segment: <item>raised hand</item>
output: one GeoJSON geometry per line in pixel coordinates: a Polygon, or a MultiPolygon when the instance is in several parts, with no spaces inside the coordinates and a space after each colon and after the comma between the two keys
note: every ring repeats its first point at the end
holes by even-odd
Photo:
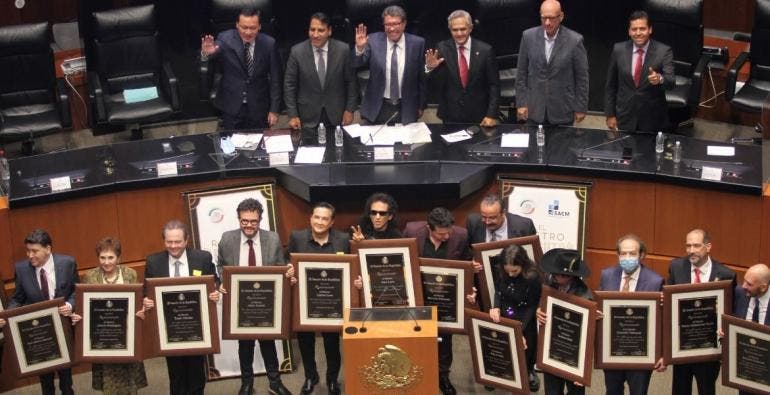
{"type": "Polygon", "coordinates": [[[440,57],[440,53],[434,49],[427,49],[425,55],[425,61],[426,67],[430,70],[432,70],[439,66],[444,60],[444,58],[440,57]]]}
{"type": "Polygon", "coordinates": [[[363,51],[368,43],[368,39],[367,30],[366,26],[364,24],[360,24],[356,27],[355,36],[355,44],[358,51],[363,51]]]}
{"type": "Polygon", "coordinates": [[[220,48],[216,44],[212,35],[205,35],[201,40],[201,52],[207,56],[211,55],[216,52],[220,48]]]}

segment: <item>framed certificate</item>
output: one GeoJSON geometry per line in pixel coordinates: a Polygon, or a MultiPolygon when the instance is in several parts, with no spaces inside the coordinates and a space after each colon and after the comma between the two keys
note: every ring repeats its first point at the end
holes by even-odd
{"type": "Polygon", "coordinates": [[[223,299],[223,339],[287,339],[290,334],[290,281],[285,275],[287,266],[261,266],[257,267],[239,266],[223,266],[222,283],[227,291],[223,299]]]}
{"type": "Polygon", "coordinates": [[[147,287],[147,297],[153,299],[155,303],[155,308],[149,312],[149,330],[153,337],[155,355],[166,356],[199,355],[219,352],[219,327],[215,307],[216,303],[208,299],[208,295],[215,290],[214,276],[202,276],[153,278],[146,279],[147,287]]]}
{"type": "Polygon", "coordinates": [[[64,303],[64,298],[57,298],[52,300],[40,302],[2,311],[0,315],[7,323],[3,330],[4,335],[7,340],[5,345],[11,347],[6,352],[17,357],[9,359],[14,361],[11,368],[17,378],[34,376],[69,367],[72,363],[71,350],[71,324],[69,319],[62,318],[57,309],[64,303]]]}
{"type": "Polygon", "coordinates": [[[597,334],[595,367],[602,369],[627,369],[652,370],[661,356],[662,348],[660,332],[662,318],[660,304],[660,292],[619,292],[597,291],[594,294],[598,308],[602,313],[603,317],[597,324],[597,334]]]}
{"type": "Polygon", "coordinates": [[[501,317],[500,322],[496,323],[491,320],[488,313],[481,312],[471,309],[465,309],[465,322],[467,327],[476,382],[489,386],[499,388],[517,394],[529,394],[529,384],[523,337],[523,329],[520,322],[501,317]]]}
{"type": "Polygon", "coordinates": [[[292,327],[294,331],[306,331],[339,332],[343,324],[344,310],[353,307],[359,307],[359,293],[353,284],[353,280],[359,276],[358,269],[357,256],[350,254],[317,254],[293,253],[289,257],[294,268],[298,281],[292,288],[293,300],[292,327]]]}
{"type": "Polygon", "coordinates": [[[766,395],[770,394],[770,364],[768,360],[770,353],[770,326],[757,323],[728,315],[722,315],[722,329],[725,335],[722,341],[722,384],[731,387],[747,392],[766,395]]]}
{"type": "Polygon", "coordinates": [[[664,345],[663,357],[666,364],[689,363],[703,361],[714,361],[720,359],[722,352],[717,339],[717,329],[721,327],[721,320],[722,314],[730,314],[732,305],[732,281],[726,280],[693,284],[663,285],[664,302],[663,333],[664,345]]]}
{"type": "Polygon", "coordinates": [[[119,363],[136,362],[142,360],[142,331],[143,321],[136,317],[136,312],[142,309],[143,284],[76,284],[75,288],[76,302],[76,313],[83,318],[75,327],[76,340],[75,345],[75,362],[110,363],[119,363]]]}
{"type": "Polygon", "coordinates": [[[538,335],[538,342],[537,367],[542,370],[589,387],[591,380],[596,323],[596,303],[574,295],[561,292],[549,286],[543,286],[541,295],[540,309],[546,312],[548,317],[545,326],[540,328],[538,335]]]}
{"type": "Polygon", "coordinates": [[[471,246],[474,256],[475,261],[481,263],[483,269],[480,274],[480,279],[479,284],[481,288],[479,291],[484,306],[491,306],[496,292],[494,279],[497,275],[498,263],[493,257],[497,256],[504,248],[512,244],[518,245],[525,249],[532,262],[539,263],[543,253],[538,235],[534,235],[509,239],[486,243],[476,243],[471,246]]]}
{"type": "Polygon", "coordinates": [[[419,258],[423,296],[423,306],[436,306],[438,313],[438,327],[440,332],[449,333],[466,333],[465,318],[465,308],[475,308],[466,300],[466,295],[473,293],[473,275],[472,262],[452,260],[424,258],[419,258]]]}
{"type": "Polygon", "coordinates": [[[407,306],[414,307],[422,303],[423,297],[417,258],[418,256],[416,239],[396,239],[374,240],[351,241],[351,252],[359,257],[360,270],[363,281],[364,303],[365,307],[407,306]]]}

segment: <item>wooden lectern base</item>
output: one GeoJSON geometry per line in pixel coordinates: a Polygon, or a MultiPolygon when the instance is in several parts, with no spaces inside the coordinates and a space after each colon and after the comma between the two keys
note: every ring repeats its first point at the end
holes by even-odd
{"type": "MultiPolygon", "coordinates": [[[[419,332],[415,330],[415,321],[411,319],[385,320],[372,320],[373,314],[364,319],[364,331],[361,331],[362,319],[350,321],[350,310],[345,311],[343,331],[344,375],[345,394],[438,394],[437,312],[435,306],[418,308],[430,309],[430,319],[418,319],[419,332]]],[[[377,308],[373,310],[394,309],[403,310],[407,308],[377,308]]]]}

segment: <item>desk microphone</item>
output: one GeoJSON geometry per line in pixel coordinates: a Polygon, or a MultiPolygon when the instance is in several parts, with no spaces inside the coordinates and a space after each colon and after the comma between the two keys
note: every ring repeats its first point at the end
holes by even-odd
{"type": "Polygon", "coordinates": [[[370,134],[368,140],[363,144],[369,144],[367,143],[373,142],[373,138],[385,127],[398,115],[400,111],[395,111],[386,121],[386,122],[379,127],[375,132],[370,134]]]}
{"type": "Polygon", "coordinates": [[[585,158],[584,153],[589,150],[595,149],[600,147],[624,140],[632,136],[628,134],[624,136],[617,139],[604,142],[601,143],[596,145],[587,147],[581,150],[580,153],[579,157],[581,158],[585,158]]]}

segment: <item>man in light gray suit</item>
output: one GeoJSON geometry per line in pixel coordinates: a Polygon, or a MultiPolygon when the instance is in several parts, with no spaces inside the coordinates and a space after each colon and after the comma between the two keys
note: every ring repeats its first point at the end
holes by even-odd
{"type": "Polygon", "coordinates": [[[326,14],[319,12],[311,16],[308,33],[309,39],[293,46],[286,67],[284,82],[284,99],[291,129],[315,128],[320,121],[328,125],[348,125],[352,122],[358,99],[356,81],[350,63],[349,47],[345,43],[330,38],[332,31],[329,18],[326,14]]]}
{"type": "Polygon", "coordinates": [[[580,122],[585,118],[588,102],[588,63],[582,35],[566,27],[560,25],[564,17],[559,1],[547,0],[542,3],[540,10],[541,25],[527,30],[523,33],[519,49],[517,69],[516,90],[517,119],[526,121],[533,124],[554,125],[571,125],[575,122],[580,122]]]}
{"type": "MultiPolygon", "coordinates": [[[[242,201],[237,208],[237,212],[240,228],[224,232],[219,242],[217,266],[221,274],[223,266],[276,266],[285,264],[285,256],[282,251],[281,244],[278,234],[274,232],[260,229],[259,225],[263,211],[261,203],[255,199],[249,198],[242,201]]],[[[281,382],[276,349],[273,340],[260,340],[259,344],[269,382],[269,393],[281,395],[290,394],[288,390],[281,382]]],[[[238,395],[248,395],[253,393],[253,364],[255,340],[239,340],[239,356],[242,384],[238,395]]],[[[219,289],[223,293],[227,292],[224,286],[219,289]]],[[[287,273],[289,278],[292,273],[287,273]]]]}

